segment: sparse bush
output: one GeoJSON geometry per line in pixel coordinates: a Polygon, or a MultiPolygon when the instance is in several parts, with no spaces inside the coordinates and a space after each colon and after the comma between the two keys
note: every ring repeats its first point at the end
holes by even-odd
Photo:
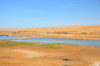
{"type": "Polygon", "coordinates": [[[66,31],[65,34],[68,34],[66,31]]]}
{"type": "Polygon", "coordinates": [[[88,34],[86,32],[82,32],[81,34],[88,34]]]}
{"type": "Polygon", "coordinates": [[[85,51],[85,49],[80,49],[83,51],[85,51]]]}
{"type": "Polygon", "coordinates": [[[57,33],[60,34],[60,32],[57,33]]]}

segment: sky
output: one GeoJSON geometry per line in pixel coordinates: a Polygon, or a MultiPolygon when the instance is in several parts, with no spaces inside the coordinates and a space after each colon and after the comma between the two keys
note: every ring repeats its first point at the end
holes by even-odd
{"type": "Polygon", "coordinates": [[[67,26],[71,26],[88,25],[100,25],[100,0],[0,0],[0,29],[18,28],[33,28],[50,27],[56,27],[67,26]]]}

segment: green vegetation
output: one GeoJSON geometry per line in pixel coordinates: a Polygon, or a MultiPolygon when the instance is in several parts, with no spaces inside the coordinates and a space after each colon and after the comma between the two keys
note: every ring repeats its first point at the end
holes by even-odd
{"type": "Polygon", "coordinates": [[[41,45],[38,46],[42,46],[47,48],[58,49],[63,47],[59,46],[55,45],[57,44],[45,44],[41,45]]]}
{"type": "Polygon", "coordinates": [[[81,34],[88,34],[86,32],[82,32],[81,34]]]}
{"type": "MultiPolygon", "coordinates": [[[[32,45],[31,43],[27,43],[27,42],[11,42],[11,41],[8,41],[8,42],[0,42],[0,46],[3,46],[3,47],[10,47],[10,46],[27,46],[27,45],[32,45]]],[[[34,45],[34,44],[33,45],[34,45]]]]}
{"type": "Polygon", "coordinates": [[[71,51],[65,51],[68,52],[73,52],[71,51]]]}
{"type": "Polygon", "coordinates": [[[8,38],[8,35],[0,35],[1,36],[7,36],[8,38]]]}
{"type": "Polygon", "coordinates": [[[64,44],[66,45],[70,45],[77,46],[81,46],[79,45],[68,44],[64,44]]]}
{"type": "Polygon", "coordinates": [[[6,47],[17,46],[39,46],[49,48],[53,49],[57,49],[62,48],[62,46],[55,44],[41,44],[37,43],[25,42],[13,42],[10,41],[6,42],[0,42],[0,46],[6,47]]]}
{"type": "Polygon", "coordinates": [[[56,32],[47,32],[47,34],[68,34],[68,32],[58,32],[54,31],[56,32]]]}
{"type": "Polygon", "coordinates": [[[73,45],[76,46],[80,46],[78,45],[73,45]]]}
{"type": "Polygon", "coordinates": [[[80,49],[83,51],[85,51],[85,49],[80,49]]]}
{"type": "Polygon", "coordinates": [[[62,34],[68,34],[68,32],[64,32],[63,30],[62,34]]]}
{"type": "Polygon", "coordinates": [[[7,36],[8,38],[8,35],[4,35],[7,36]]]}

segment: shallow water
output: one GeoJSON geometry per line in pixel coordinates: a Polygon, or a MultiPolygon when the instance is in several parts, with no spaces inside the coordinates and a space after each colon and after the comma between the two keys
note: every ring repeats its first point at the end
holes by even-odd
{"type": "Polygon", "coordinates": [[[16,36],[4,35],[0,35],[0,39],[8,39],[19,38],[26,38],[28,37],[24,37],[16,36]]]}
{"type": "Polygon", "coordinates": [[[94,46],[100,46],[100,41],[98,40],[81,40],[67,39],[60,39],[46,38],[34,38],[30,39],[25,39],[15,40],[11,40],[11,41],[24,42],[35,42],[48,43],[56,43],[69,44],[77,45],[81,45],[94,46]]]}

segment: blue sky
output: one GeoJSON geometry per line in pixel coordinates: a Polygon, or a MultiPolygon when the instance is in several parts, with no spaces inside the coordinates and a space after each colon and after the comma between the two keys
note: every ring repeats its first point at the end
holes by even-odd
{"type": "Polygon", "coordinates": [[[0,0],[0,29],[13,28],[30,28],[47,27],[54,27],[67,26],[71,26],[88,25],[100,25],[100,0],[0,0]]]}

